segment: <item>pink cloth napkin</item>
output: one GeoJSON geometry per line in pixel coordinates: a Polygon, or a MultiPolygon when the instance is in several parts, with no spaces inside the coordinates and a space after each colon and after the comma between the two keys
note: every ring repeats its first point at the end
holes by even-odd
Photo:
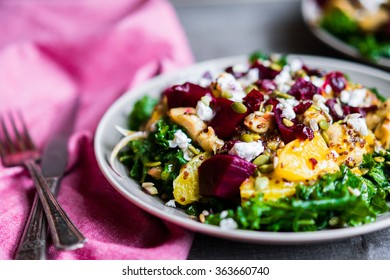
{"type": "MultiPolygon", "coordinates": [[[[97,166],[93,149],[93,139],[96,127],[104,112],[125,90],[145,81],[157,74],[190,64],[193,58],[173,8],[166,0],[67,1],[34,1],[0,1],[0,111],[21,107],[36,145],[43,148],[50,134],[52,124],[62,106],[78,95],[82,98],[75,130],[68,147],[70,152],[69,173],[63,180],[58,198],[60,203],[71,218],[89,240],[84,248],[73,251],[56,251],[51,245],[48,258],[55,259],[186,259],[192,240],[192,233],[158,219],[141,210],[124,198],[111,187],[97,166]]],[[[12,259],[31,206],[35,190],[28,173],[19,167],[5,168],[0,165],[0,259],[12,259]]]]}

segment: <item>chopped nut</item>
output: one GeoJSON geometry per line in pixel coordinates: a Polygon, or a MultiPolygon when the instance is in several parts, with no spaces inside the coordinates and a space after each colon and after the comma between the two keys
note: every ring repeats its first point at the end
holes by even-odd
{"type": "Polygon", "coordinates": [[[149,194],[154,195],[158,194],[158,190],[154,187],[154,183],[150,182],[145,182],[141,184],[143,185],[142,186],[149,194]]]}
{"type": "Polygon", "coordinates": [[[264,133],[268,131],[269,130],[273,130],[275,126],[275,123],[273,113],[267,113],[263,114],[257,111],[257,112],[252,113],[245,118],[244,123],[246,127],[247,127],[254,132],[259,133],[264,133]]]}

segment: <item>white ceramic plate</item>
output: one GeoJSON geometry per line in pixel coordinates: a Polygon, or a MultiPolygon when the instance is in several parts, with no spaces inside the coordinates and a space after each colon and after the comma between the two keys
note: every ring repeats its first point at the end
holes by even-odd
{"type": "Polygon", "coordinates": [[[320,40],[327,45],[340,52],[353,58],[360,60],[360,61],[384,68],[384,69],[389,70],[390,68],[390,59],[386,58],[380,58],[374,62],[366,58],[360,54],[358,50],[349,45],[331,34],[325,30],[319,27],[319,21],[322,15],[322,12],[315,0],[302,0],[301,9],[303,19],[306,24],[314,35],[320,40]]]}
{"type": "MultiPolygon", "coordinates": [[[[234,64],[247,62],[247,56],[240,56],[214,60],[196,64],[190,67],[171,74],[159,76],[150,80],[144,84],[127,92],[110,107],[103,117],[98,126],[95,137],[95,153],[101,170],[114,188],[130,201],[146,211],[160,218],[190,230],[218,237],[247,242],[263,243],[296,244],[334,240],[364,234],[385,228],[390,226],[390,214],[383,215],[374,223],[357,227],[328,230],[313,232],[294,233],[266,232],[243,230],[223,230],[219,227],[205,224],[192,220],[181,210],[165,206],[161,200],[142,191],[138,183],[126,176],[122,178],[112,171],[108,163],[108,158],[113,148],[121,137],[114,127],[116,124],[125,127],[127,115],[132,109],[134,102],[146,94],[157,97],[168,86],[186,81],[196,82],[206,71],[217,71],[234,64]]],[[[319,57],[298,55],[306,65],[327,70],[337,70],[348,74],[352,80],[357,81],[369,87],[375,87],[384,95],[390,95],[390,74],[370,67],[344,61],[319,57]]],[[[117,166],[122,174],[126,174],[124,168],[118,161],[117,166]]],[[[295,57],[291,55],[289,58],[295,57]]]]}

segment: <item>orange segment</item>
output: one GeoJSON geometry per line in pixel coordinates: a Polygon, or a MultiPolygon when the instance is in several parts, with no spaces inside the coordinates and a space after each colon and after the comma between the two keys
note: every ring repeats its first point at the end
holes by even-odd
{"type": "Polygon", "coordinates": [[[305,141],[297,139],[291,142],[278,151],[278,162],[274,172],[275,176],[294,182],[309,180],[315,180],[321,175],[338,171],[339,167],[325,141],[320,134],[316,132],[314,137],[311,141],[307,139],[305,141]]]}
{"type": "Polygon", "coordinates": [[[202,162],[209,158],[210,154],[206,153],[202,153],[194,157],[186,164],[181,168],[179,176],[173,181],[173,193],[175,201],[182,205],[186,205],[196,201],[199,199],[199,191],[198,168],[202,162]]]}

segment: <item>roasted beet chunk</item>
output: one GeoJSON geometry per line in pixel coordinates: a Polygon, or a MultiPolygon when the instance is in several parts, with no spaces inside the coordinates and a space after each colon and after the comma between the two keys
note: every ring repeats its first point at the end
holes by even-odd
{"type": "Polygon", "coordinates": [[[207,94],[211,94],[209,89],[200,86],[192,83],[187,82],[181,85],[176,85],[166,89],[164,93],[167,98],[168,104],[168,109],[179,107],[196,107],[197,103],[201,98],[207,94]]]}
{"type": "Polygon", "coordinates": [[[234,132],[237,127],[247,115],[247,112],[242,114],[237,113],[232,109],[232,105],[234,102],[228,99],[224,98],[216,98],[215,109],[214,107],[215,115],[209,124],[214,130],[218,137],[225,140],[229,138],[234,132]]]}
{"type": "Polygon", "coordinates": [[[274,81],[266,79],[264,79],[256,82],[256,84],[260,91],[264,93],[269,95],[274,91],[275,91],[277,87],[274,81]]]}
{"type": "Polygon", "coordinates": [[[347,82],[347,81],[343,74],[339,72],[329,72],[325,77],[325,83],[326,85],[329,84],[334,92],[337,93],[339,93],[346,88],[347,82]]]}
{"type": "Polygon", "coordinates": [[[263,103],[264,98],[263,94],[261,94],[258,90],[254,89],[253,89],[243,98],[243,102],[244,104],[248,109],[251,112],[257,111],[259,108],[262,101],[263,103]]]}
{"type": "Polygon", "coordinates": [[[255,165],[247,161],[236,156],[228,155],[215,155],[202,163],[198,169],[199,177],[199,193],[203,196],[212,196],[232,201],[239,199],[239,188],[241,184],[245,179],[249,178],[256,169],[255,165]]]}
{"type": "Polygon", "coordinates": [[[296,124],[296,119],[292,119],[293,125],[289,127],[284,124],[283,121],[283,117],[281,117],[282,113],[282,110],[278,108],[275,109],[274,110],[274,114],[277,126],[282,138],[285,143],[288,143],[296,139],[295,133],[294,131],[294,127],[296,124]]]}
{"type": "Polygon", "coordinates": [[[306,80],[302,78],[298,78],[294,84],[288,92],[289,94],[293,96],[298,100],[312,100],[314,95],[316,94],[320,94],[320,89],[314,85],[309,81],[306,81],[306,80]]]}
{"type": "Polygon", "coordinates": [[[234,77],[234,78],[238,79],[241,78],[247,74],[247,72],[246,71],[240,72],[242,71],[235,71],[233,67],[231,66],[230,66],[225,69],[225,72],[232,74],[234,77]]]}
{"type": "Polygon", "coordinates": [[[209,124],[214,130],[217,136],[222,139],[226,140],[234,133],[236,129],[244,119],[248,115],[253,112],[259,109],[261,103],[264,99],[263,95],[257,90],[253,90],[243,99],[243,103],[247,109],[245,113],[238,113],[233,110],[232,105],[234,102],[228,99],[224,98],[216,98],[215,106],[214,111],[215,111],[215,115],[209,124]]]}
{"type": "Polygon", "coordinates": [[[264,79],[273,80],[280,72],[280,71],[272,69],[272,68],[264,66],[263,64],[259,62],[255,62],[252,68],[257,68],[259,71],[259,79],[263,80],[264,79]]]}

